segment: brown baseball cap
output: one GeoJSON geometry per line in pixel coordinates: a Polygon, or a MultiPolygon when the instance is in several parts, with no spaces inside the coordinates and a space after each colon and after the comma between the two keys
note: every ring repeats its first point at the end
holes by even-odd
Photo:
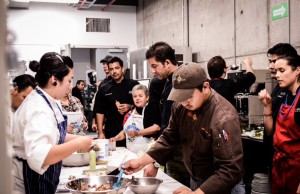
{"type": "Polygon", "coordinates": [[[172,84],[173,86],[168,98],[168,100],[176,101],[178,102],[182,102],[186,100],[191,97],[195,89],[200,86],[204,84],[203,83],[207,81],[207,77],[205,72],[203,68],[199,64],[193,63],[185,63],[180,66],[176,71],[174,71],[172,78],[172,84]]]}

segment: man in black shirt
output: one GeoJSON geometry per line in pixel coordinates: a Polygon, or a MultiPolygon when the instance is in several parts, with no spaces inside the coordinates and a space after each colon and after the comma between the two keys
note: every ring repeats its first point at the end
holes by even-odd
{"type": "Polygon", "coordinates": [[[235,106],[235,104],[234,95],[246,89],[247,89],[255,82],[256,78],[253,72],[252,63],[252,61],[250,57],[246,57],[246,58],[243,62],[246,66],[246,74],[243,75],[241,79],[235,81],[229,79],[225,79],[228,67],[227,68],[226,63],[224,59],[220,56],[215,56],[209,60],[207,65],[208,73],[211,79],[209,82],[210,82],[211,87],[215,90],[226,99],[233,105],[235,106]]]}
{"type": "Polygon", "coordinates": [[[72,90],[72,96],[74,96],[78,98],[83,106],[84,106],[84,103],[82,93],[84,89],[85,85],[85,81],[83,80],[78,80],[75,87],[72,90]]]}
{"type": "MultiPolygon", "coordinates": [[[[167,43],[163,42],[157,42],[148,49],[146,53],[146,58],[149,65],[152,73],[156,77],[151,82],[149,91],[151,92],[150,94],[149,105],[154,106],[158,99],[159,101],[159,106],[162,119],[160,129],[160,133],[168,126],[171,113],[171,108],[174,102],[168,99],[170,93],[172,88],[172,78],[173,72],[177,70],[178,66],[175,56],[175,50],[168,45],[167,43]],[[166,80],[162,88],[162,81],[158,80],[166,80]],[[159,99],[158,97],[158,92],[161,92],[159,99]]],[[[173,158],[167,163],[166,168],[167,174],[183,184],[189,187],[189,174],[186,169],[183,163],[182,146],[178,145],[175,149],[173,153],[173,158]]],[[[155,176],[157,172],[157,165],[149,165],[145,171],[145,176],[155,176]]]]}
{"type": "MultiPolygon", "coordinates": [[[[112,79],[107,82],[100,88],[96,95],[94,111],[96,114],[98,133],[98,138],[102,139],[106,138],[108,139],[113,137],[117,135],[123,129],[123,125],[124,115],[132,108],[133,104],[132,93],[131,94],[132,88],[136,85],[140,83],[136,81],[124,77],[124,73],[123,62],[120,58],[116,57],[112,57],[108,62],[108,66],[112,79]]],[[[117,146],[121,146],[125,147],[126,143],[125,140],[117,142],[117,146]]]]}
{"type": "Polygon", "coordinates": [[[109,55],[105,56],[101,61],[100,59],[100,63],[102,63],[103,70],[105,74],[106,77],[104,79],[99,85],[99,88],[98,89],[103,85],[110,80],[111,80],[110,71],[109,73],[108,64],[107,62],[113,57],[109,55]]]}

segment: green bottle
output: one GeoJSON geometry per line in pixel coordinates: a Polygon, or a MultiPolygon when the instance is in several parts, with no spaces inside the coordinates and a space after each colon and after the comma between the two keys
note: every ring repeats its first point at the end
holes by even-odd
{"type": "Polygon", "coordinates": [[[96,168],[96,152],[93,150],[92,149],[89,153],[90,160],[89,164],[90,170],[95,170],[96,168]]]}

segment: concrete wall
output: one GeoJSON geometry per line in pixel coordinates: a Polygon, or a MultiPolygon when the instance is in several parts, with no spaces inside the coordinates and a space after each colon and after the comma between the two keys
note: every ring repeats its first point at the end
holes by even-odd
{"type": "Polygon", "coordinates": [[[87,10],[79,10],[75,7],[69,6],[66,4],[54,3],[34,3],[30,2],[29,9],[9,9],[7,21],[8,29],[12,31],[16,36],[16,40],[14,43],[14,47],[17,51],[19,55],[19,58],[27,60],[39,60],[40,58],[45,52],[52,51],[60,52],[61,48],[68,44],[73,46],[76,45],[76,48],[100,48],[104,47],[108,48],[121,47],[125,47],[131,50],[137,50],[136,19],[136,7],[132,6],[110,6],[110,8],[105,11],[101,11],[99,7],[87,10]],[[111,33],[105,33],[85,32],[85,17],[106,18],[110,18],[111,28],[111,33]]]}
{"type": "Polygon", "coordinates": [[[205,67],[208,60],[215,55],[219,55],[223,56],[228,64],[237,63],[247,56],[253,57],[253,65],[255,69],[267,69],[268,61],[267,62],[266,51],[272,46],[280,42],[288,42],[300,50],[300,0],[253,0],[249,1],[243,0],[170,0],[166,1],[152,0],[139,0],[139,6],[137,9],[137,23],[138,47],[140,48],[151,44],[157,41],[165,41],[174,46],[191,46],[193,53],[197,55],[197,61],[205,67]],[[288,17],[272,21],[272,7],[284,3],[289,3],[289,12],[288,17]],[[187,30],[184,24],[188,22],[187,30]],[[185,40],[188,40],[186,45],[185,40]]]}

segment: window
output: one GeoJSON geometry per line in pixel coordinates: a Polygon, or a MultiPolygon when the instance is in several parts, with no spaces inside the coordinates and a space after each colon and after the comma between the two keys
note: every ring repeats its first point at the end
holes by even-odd
{"type": "Polygon", "coordinates": [[[110,19],[102,18],[86,18],[86,32],[110,32],[110,19]]]}

